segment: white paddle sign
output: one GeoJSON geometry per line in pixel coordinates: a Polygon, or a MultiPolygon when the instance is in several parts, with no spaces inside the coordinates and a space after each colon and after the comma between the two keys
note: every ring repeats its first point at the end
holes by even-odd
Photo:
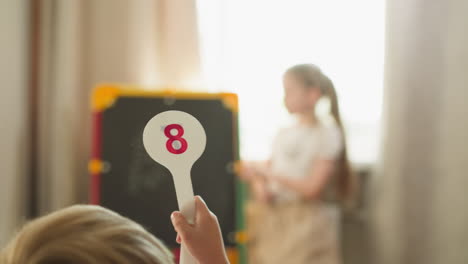
{"type": "MultiPolygon", "coordinates": [[[[195,213],[195,207],[194,196],[191,178],[191,169],[193,165],[200,157],[205,150],[206,142],[206,135],[204,129],[198,120],[186,112],[172,110],[164,112],[158,114],[148,121],[143,132],[143,143],[146,150],[151,158],[168,169],[173,176],[179,209],[189,222],[193,224],[195,213]]],[[[180,264],[193,264],[197,263],[182,244],[181,249],[180,264]]]]}

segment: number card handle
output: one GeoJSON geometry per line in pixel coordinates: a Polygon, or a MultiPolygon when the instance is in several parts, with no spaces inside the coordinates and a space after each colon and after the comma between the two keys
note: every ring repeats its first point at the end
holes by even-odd
{"type": "Polygon", "coordinates": [[[181,167],[171,172],[174,174],[174,183],[177,187],[176,189],[176,193],[179,209],[184,216],[190,224],[194,224],[195,212],[195,207],[194,196],[190,174],[190,168],[181,167]]]}
{"type": "MultiPolygon", "coordinates": [[[[193,224],[195,220],[195,203],[194,196],[190,174],[190,169],[185,169],[181,167],[179,170],[173,171],[175,185],[177,186],[176,193],[179,209],[184,216],[190,224],[193,224]]],[[[197,264],[197,261],[193,257],[188,251],[184,244],[182,242],[181,246],[180,257],[180,264],[197,264]]]]}

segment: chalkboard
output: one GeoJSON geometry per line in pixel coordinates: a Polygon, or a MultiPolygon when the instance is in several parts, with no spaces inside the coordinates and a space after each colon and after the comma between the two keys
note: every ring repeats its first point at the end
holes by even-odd
{"type": "Polygon", "coordinates": [[[95,129],[95,156],[103,165],[99,174],[91,176],[99,178],[91,181],[96,194],[94,201],[139,223],[170,247],[178,247],[175,242],[176,234],[170,221],[170,214],[178,209],[173,180],[168,170],[150,158],[143,147],[142,138],[143,129],[148,121],[157,114],[169,110],[179,110],[189,113],[199,120],[206,132],[207,140],[205,152],[192,168],[192,180],[195,195],[201,195],[218,218],[226,246],[234,246],[233,235],[235,231],[236,205],[235,174],[232,166],[238,159],[238,147],[237,112],[227,106],[222,96],[215,96],[208,94],[196,94],[178,97],[177,92],[165,97],[164,93],[146,94],[133,93],[128,96],[121,92],[110,105],[96,112],[95,129]]]}

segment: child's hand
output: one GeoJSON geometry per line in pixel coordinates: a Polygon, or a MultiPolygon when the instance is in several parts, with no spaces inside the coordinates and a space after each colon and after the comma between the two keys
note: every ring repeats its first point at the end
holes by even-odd
{"type": "Polygon", "coordinates": [[[256,180],[251,183],[251,190],[256,201],[258,201],[264,203],[269,203],[274,199],[273,194],[272,192],[268,190],[267,186],[263,180],[256,180]]]}
{"type": "Polygon", "coordinates": [[[256,173],[252,162],[242,161],[238,163],[237,162],[236,168],[235,168],[238,173],[239,177],[243,180],[247,181],[248,182],[252,181],[255,177],[256,176],[255,173],[256,173]]]}
{"type": "Polygon", "coordinates": [[[267,181],[272,179],[273,177],[273,172],[272,172],[270,167],[265,163],[258,163],[257,165],[256,163],[255,171],[257,175],[267,181]]]}
{"type": "Polygon", "coordinates": [[[177,233],[177,237],[176,241],[183,244],[197,261],[201,264],[218,264],[229,263],[226,256],[222,236],[217,218],[207,207],[207,206],[200,196],[196,196],[195,199],[196,209],[195,222],[193,225],[189,224],[183,215],[179,212],[172,213],[171,218],[174,227],[177,233]]]}
{"type": "Polygon", "coordinates": [[[239,163],[238,164],[236,169],[241,179],[250,182],[260,179],[266,180],[265,176],[269,173],[269,169],[267,165],[267,163],[263,162],[243,161],[239,163]]]}

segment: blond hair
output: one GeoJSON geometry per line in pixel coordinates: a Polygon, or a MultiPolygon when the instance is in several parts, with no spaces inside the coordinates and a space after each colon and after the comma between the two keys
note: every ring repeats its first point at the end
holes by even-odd
{"type": "Polygon", "coordinates": [[[55,212],[26,224],[16,236],[0,253],[0,264],[118,264],[122,263],[155,264],[164,264],[173,263],[172,255],[162,243],[138,224],[111,211],[98,206],[86,205],[76,205],[55,212]]]}
{"type": "Polygon", "coordinates": [[[323,73],[319,67],[313,64],[299,64],[288,69],[285,74],[291,74],[304,84],[305,89],[319,88],[322,95],[328,97],[330,101],[330,111],[343,136],[344,146],[337,160],[336,179],[336,187],[337,199],[338,199],[344,202],[349,202],[354,199],[358,189],[356,176],[353,173],[348,159],[344,129],[339,109],[338,98],[334,85],[330,78],[323,73]]]}

